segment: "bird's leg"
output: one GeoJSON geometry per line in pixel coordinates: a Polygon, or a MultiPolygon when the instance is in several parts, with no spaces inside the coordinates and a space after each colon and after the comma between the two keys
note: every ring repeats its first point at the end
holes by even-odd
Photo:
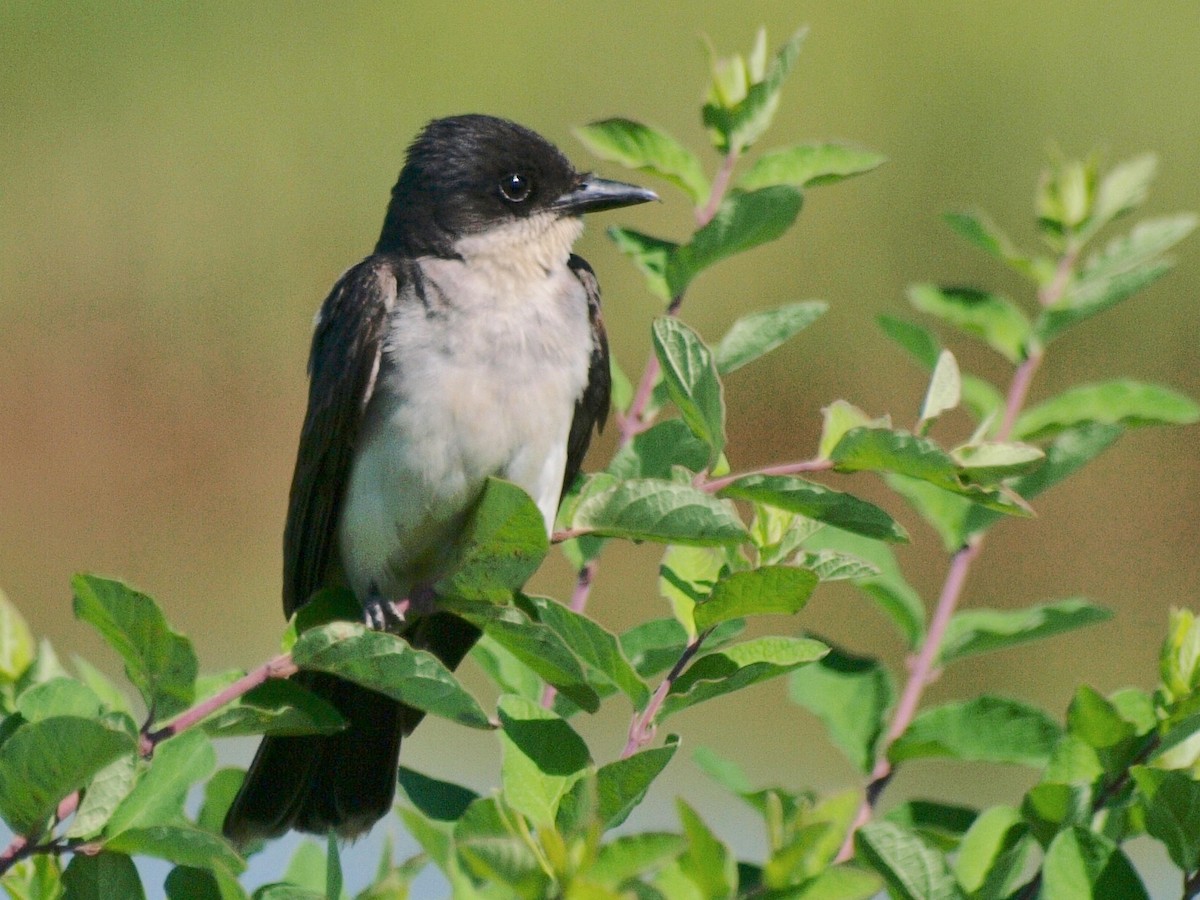
{"type": "Polygon", "coordinates": [[[410,596],[397,601],[387,600],[376,590],[372,590],[363,603],[365,623],[374,630],[398,633],[410,615],[428,615],[434,611],[436,603],[436,595],[432,587],[425,585],[418,585],[410,592],[410,596]]]}
{"type": "Polygon", "coordinates": [[[374,630],[396,633],[400,631],[405,621],[410,603],[407,599],[396,601],[389,600],[382,596],[375,588],[363,600],[364,620],[368,627],[374,630]]]}

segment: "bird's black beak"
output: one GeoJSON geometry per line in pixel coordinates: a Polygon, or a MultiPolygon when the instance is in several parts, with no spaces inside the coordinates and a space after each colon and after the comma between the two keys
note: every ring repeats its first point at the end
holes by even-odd
{"type": "Polygon", "coordinates": [[[659,199],[653,191],[631,184],[599,178],[593,175],[587,175],[570,190],[555,200],[551,206],[554,210],[571,215],[577,215],[629,206],[659,199]]]}

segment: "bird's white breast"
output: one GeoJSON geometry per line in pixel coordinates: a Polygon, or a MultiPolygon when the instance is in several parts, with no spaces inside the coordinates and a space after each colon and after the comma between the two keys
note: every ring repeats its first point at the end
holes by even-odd
{"type": "MultiPolygon", "coordinates": [[[[464,254],[463,260],[426,259],[420,262],[426,281],[425,302],[409,296],[396,304],[376,391],[368,407],[345,498],[339,534],[344,568],[357,595],[401,599],[417,584],[440,576],[438,566],[487,476],[494,475],[512,480],[534,497],[550,531],[555,517],[566,461],[566,445],[576,401],[586,385],[593,341],[583,286],[565,264],[566,251],[553,247],[558,263],[547,268],[533,247],[529,252],[464,254]]],[[[547,238],[568,248],[579,232],[574,220],[564,220],[569,227],[547,238]]]]}

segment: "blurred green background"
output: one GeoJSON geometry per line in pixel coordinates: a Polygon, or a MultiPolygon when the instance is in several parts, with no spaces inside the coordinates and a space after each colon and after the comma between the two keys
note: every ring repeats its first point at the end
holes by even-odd
{"type": "MultiPolygon", "coordinates": [[[[705,34],[720,52],[747,51],[759,23],[768,26],[773,49],[800,23],[813,28],[763,146],[837,138],[886,153],[891,161],[873,175],[810,193],[798,225],[784,240],[708,272],[691,290],[684,317],[714,340],[739,313],[797,299],[826,298],[832,311],[785,350],[729,379],[730,451],[736,468],[812,454],[822,406],[838,396],[911,422],[923,393],[923,376],[871,323],[878,312],[906,315],[905,284],[937,279],[1024,290],[940,223],[942,211],[981,206],[1023,243],[1033,241],[1032,190],[1051,143],[1076,156],[1098,147],[1110,163],[1152,149],[1162,162],[1148,213],[1200,208],[1200,6],[1180,3],[593,2],[564,3],[0,3],[0,585],[61,653],[103,656],[98,643],[70,617],[69,575],[79,569],[119,576],[160,598],[174,623],[194,639],[206,670],[256,664],[277,647],[280,531],[305,392],[304,368],[312,314],[337,275],[371,249],[407,141],[430,117],[473,110],[513,117],[560,143],[582,168],[593,165],[570,128],[618,114],[661,125],[700,150],[707,145],[697,114],[707,75],[705,34]]],[[[1151,686],[1168,606],[1194,603],[1200,457],[1195,429],[1136,432],[1083,474],[1038,501],[1039,519],[1000,526],[968,583],[968,601],[1004,607],[1081,593],[1118,609],[1115,621],[1046,646],[987,656],[947,673],[928,695],[941,700],[985,688],[1064,708],[1074,684],[1151,686]]],[[[1034,400],[1078,381],[1126,374],[1198,395],[1200,238],[1182,245],[1177,272],[1055,346],[1034,388],[1034,400]]],[[[702,742],[744,761],[754,779],[829,789],[854,782],[811,718],[784,703],[783,684],[731,698],[673,722],[691,748],[702,742]]],[[[580,248],[602,276],[612,348],[628,371],[641,370],[656,304],[602,234],[616,220],[674,238],[687,234],[690,210],[668,187],[663,205],[594,218],[580,248]]],[[[664,610],[655,592],[656,551],[615,546],[605,560],[592,611],[615,629],[664,610]]],[[[431,722],[405,747],[408,764],[485,788],[495,781],[492,738],[431,722]]],[[[820,591],[798,624],[901,663],[898,645],[878,614],[850,592],[820,591]]],[[[920,763],[902,771],[888,798],[928,793],[983,802],[1013,797],[1027,773],[920,763]]],[[[931,533],[862,477],[842,484],[880,499],[910,526],[915,544],[900,551],[912,581],[932,598],[946,565],[931,533]]],[[[616,709],[584,725],[599,759],[615,756],[624,740],[625,712],[616,709]]],[[[665,825],[670,794],[685,790],[721,804],[682,759],[655,798],[665,825]]],[[[564,597],[572,574],[557,561],[538,576],[536,589],[564,597]]],[[[998,360],[964,351],[963,367],[1004,380],[998,360]]],[[[613,450],[611,431],[593,450],[593,467],[613,450]]]]}

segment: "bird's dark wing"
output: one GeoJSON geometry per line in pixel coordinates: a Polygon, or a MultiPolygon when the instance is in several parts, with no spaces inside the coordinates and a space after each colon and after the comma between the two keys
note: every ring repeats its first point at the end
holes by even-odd
{"type": "Polygon", "coordinates": [[[567,444],[567,459],[564,476],[563,494],[569,489],[579,472],[594,429],[601,430],[606,420],[610,403],[611,377],[607,339],[602,319],[599,286],[594,272],[588,263],[573,253],[568,260],[569,267],[585,288],[593,339],[588,381],[576,404],[567,444]]]}
{"type": "Polygon", "coordinates": [[[309,395],[291,488],[284,538],[283,604],[288,617],[317,590],[328,584],[331,572],[337,569],[337,525],[358,433],[379,372],[388,316],[399,295],[401,274],[387,260],[371,256],[343,274],[322,305],[315,328],[309,362],[309,395]]]}

